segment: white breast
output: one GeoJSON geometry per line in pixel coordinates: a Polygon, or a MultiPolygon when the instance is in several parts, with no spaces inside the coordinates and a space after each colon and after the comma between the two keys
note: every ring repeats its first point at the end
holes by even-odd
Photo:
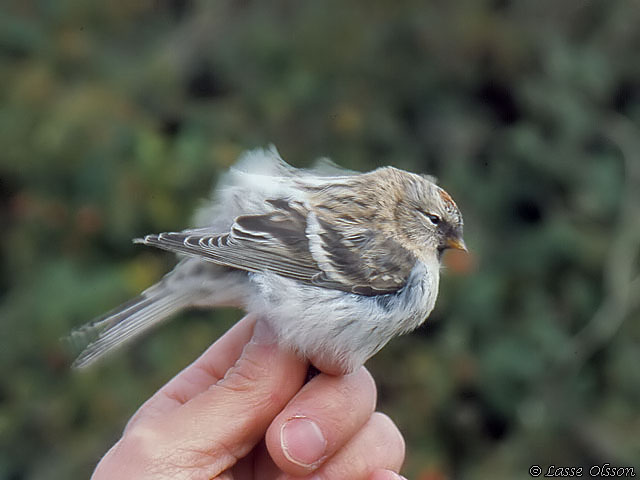
{"type": "Polygon", "coordinates": [[[257,291],[249,303],[248,310],[265,316],[277,334],[281,343],[296,350],[305,356],[313,358],[319,355],[328,358],[347,371],[352,371],[360,366],[395,336],[411,331],[423,323],[433,308],[437,297],[439,280],[439,262],[435,257],[433,262],[425,263],[417,262],[412,271],[404,288],[393,294],[373,296],[365,296],[303,284],[271,273],[250,274],[257,291]]]}

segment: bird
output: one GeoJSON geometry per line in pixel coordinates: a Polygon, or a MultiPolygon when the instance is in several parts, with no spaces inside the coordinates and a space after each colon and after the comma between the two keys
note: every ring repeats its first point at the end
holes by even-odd
{"type": "Polygon", "coordinates": [[[72,364],[76,369],[85,367],[182,310],[189,308],[241,307],[268,324],[280,346],[291,349],[329,373],[346,374],[360,367],[392,338],[411,331],[421,325],[433,310],[438,293],[442,254],[447,249],[467,250],[463,237],[463,216],[453,199],[431,176],[413,173],[389,166],[364,173],[343,169],[327,159],[320,159],[311,169],[294,168],[284,161],[274,146],[246,151],[219,181],[208,202],[195,213],[195,227],[180,231],[149,234],[133,242],[173,252],[180,258],[173,270],[138,296],[100,318],[72,332],[70,337],[92,339],[72,364]]]}

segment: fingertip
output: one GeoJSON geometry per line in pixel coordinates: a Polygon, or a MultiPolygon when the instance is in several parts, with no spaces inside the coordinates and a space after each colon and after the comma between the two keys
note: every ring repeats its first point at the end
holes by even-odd
{"type": "Polygon", "coordinates": [[[369,480],[407,480],[405,477],[391,470],[377,470],[373,472],[369,478],[369,480]]]}
{"type": "Polygon", "coordinates": [[[379,429],[386,432],[387,443],[389,450],[396,451],[398,460],[397,468],[400,469],[404,460],[406,452],[406,443],[402,434],[391,418],[387,415],[381,412],[374,412],[371,418],[371,421],[377,424],[379,429]]]}
{"type": "Polygon", "coordinates": [[[375,410],[376,400],[376,387],[373,378],[365,368],[361,367],[356,371],[348,375],[339,377],[323,374],[317,376],[304,386],[274,420],[267,431],[266,444],[273,461],[287,474],[298,475],[308,474],[316,469],[352,437],[369,419],[375,410]]]}
{"type": "Polygon", "coordinates": [[[327,441],[322,431],[316,422],[305,417],[300,416],[291,418],[283,424],[280,430],[280,439],[282,452],[288,461],[305,469],[310,469],[322,460],[326,453],[327,445],[327,441]]]}
{"type": "Polygon", "coordinates": [[[277,336],[275,332],[271,326],[266,320],[258,318],[255,323],[251,340],[252,343],[262,345],[274,345],[277,341],[277,336]]]}
{"type": "Polygon", "coordinates": [[[366,386],[369,391],[368,396],[371,400],[371,404],[370,411],[374,412],[377,405],[377,386],[373,377],[369,371],[363,366],[353,374],[356,375],[362,376],[363,382],[366,386]]]}

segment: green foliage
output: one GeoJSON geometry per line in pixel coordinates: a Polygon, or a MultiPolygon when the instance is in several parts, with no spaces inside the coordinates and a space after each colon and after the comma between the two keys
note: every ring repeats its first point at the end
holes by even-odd
{"type": "Polygon", "coordinates": [[[129,239],[147,233],[184,228],[214,179],[245,149],[275,143],[285,159],[300,167],[323,155],[346,167],[364,170],[387,164],[436,175],[462,208],[472,261],[451,258],[443,276],[440,299],[432,318],[417,333],[392,341],[369,365],[379,385],[380,407],[398,423],[408,442],[406,473],[410,478],[527,478],[529,465],[632,464],[640,457],[640,348],[638,249],[640,242],[640,29],[640,11],[633,2],[581,1],[337,2],[215,2],[178,0],[154,2],[16,2],[0,7],[0,198],[3,260],[0,272],[0,479],[86,478],[99,457],[114,441],[137,406],[238,319],[239,312],[187,313],[88,373],[72,373],[59,337],[150,285],[172,266],[172,257],[132,246],[129,239]]]}

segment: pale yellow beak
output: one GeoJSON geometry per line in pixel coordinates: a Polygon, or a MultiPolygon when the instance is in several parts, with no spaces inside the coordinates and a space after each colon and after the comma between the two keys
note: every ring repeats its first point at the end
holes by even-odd
{"type": "Polygon", "coordinates": [[[465,243],[463,239],[458,237],[451,237],[447,239],[447,247],[455,249],[465,251],[463,252],[468,252],[468,250],[465,243]]]}

